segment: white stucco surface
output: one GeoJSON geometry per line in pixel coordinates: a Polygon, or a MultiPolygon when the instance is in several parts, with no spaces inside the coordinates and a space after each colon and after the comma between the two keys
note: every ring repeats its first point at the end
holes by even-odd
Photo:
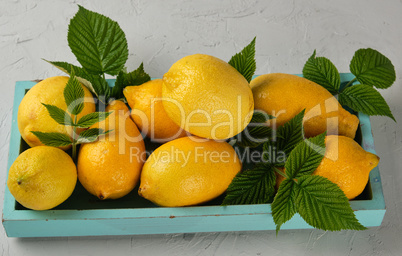
{"type": "Polygon", "coordinates": [[[273,72],[301,73],[304,63],[316,48],[317,55],[327,57],[335,64],[340,72],[349,72],[349,63],[356,49],[372,47],[392,59],[398,78],[392,88],[380,91],[388,103],[398,123],[386,117],[371,117],[377,153],[381,159],[379,164],[387,209],[382,225],[363,231],[326,232],[319,230],[282,230],[277,237],[274,231],[152,235],[110,237],[32,238],[26,239],[8,238],[0,226],[0,256],[55,255],[61,256],[106,255],[307,255],[402,255],[402,170],[402,136],[402,100],[402,2],[398,0],[377,1],[373,0],[305,1],[286,0],[186,1],[182,0],[162,1],[129,0],[113,1],[102,0],[98,1],[0,0],[0,203],[0,211],[3,207],[4,187],[6,182],[7,162],[15,81],[41,79],[62,73],[41,59],[55,60],[77,63],[67,44],[67,29],[69,21],[78,9],[77,4],[110,17],[118,22],[126,34],[130,52],[127,64],[130,71],[143,62],[146,71],[153,77],[161,77],[176,60],[189,54],[202,53],[213,55],[226,60],[256,37],[257,75],[273,72]]]}

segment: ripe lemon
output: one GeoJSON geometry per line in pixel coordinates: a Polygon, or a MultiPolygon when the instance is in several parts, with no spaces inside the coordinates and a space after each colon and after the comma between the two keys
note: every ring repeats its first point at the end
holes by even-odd
{"type": "Polygon", "coordinates": [[[304,125],[305,137],[311,137],[320,134],[326,131],[328,135],[338,134],[354,138],[359,121],[356,116],[343,109],[335,97],[324,88],[317,84],[304,78],[288,74],[274,73],[259,76],[251,81],[251,85],[254,96],[255,108],[265,112],[276,117],[269,125],[281,126],[303,110],[305,109],[304,125]]]}
{"type": "Polygon", "coordinates": [[[105,120],[90,127],[91,128],[101,128],[105,130],[113,130],[107,134],[100,137],[98,141],[81,145],[79,153],[77,166],[78,170],[78,178],[80,182],[87,191],[102,200],[107,199],[115,199],[123,197],[131,191],[138,183],[141,169],[145,160],[145,146],[141,135],[138,129],[129,116],[129,111],[126,105],[122,102],[112,102],[106,109],[106,111],[113,111],[105,120]]]}
{"type": "Polygon", "coordinates": [[[186,135],[186,132],[170,119],[163,106],[162,99],[162,79],[155,79],[138,86],[127,86],[123,91],[125,97],[131,109],[131,117],[142,132],[154,141],[159,142],[166,142],[186,135]]]}
{"type": "Polygon", "coordinates": [[[352,199],[361,194],[365,187],[368,181],[370,171],[378,165],[379,161],[379,157],[372,153],[366,151],[355,141],[349,137],[332,135],[326,137],[326,150],[324,158],[316,170],[313,174],[322,176],[337,184],[345,194],[348,199],[352,199]]]}
{"type": "Polygon", "coordinates": [[[228,143],[204,139],[194,136],[180,138],[166,143],[154,151],[149,157],[144,165],[141,175],[141,181],[139,191],[139,195],[153,202],[158,205],[171,207],[195,205],[206,202],[222,194],[228,187],[234,177],[241,169],[242,165],[234,149],[228,143]]]}
{"type": "Polygon", "coordinates": [[[170,101],[162,101],[167,113],[172,120],[181,127],[192,134],[205,138],[218,139],[224,139],[229,138],[239,133],[247,126],[251,119],[254,108],[253,96],[248,82],[239,72],[226,62],[212,56],[201,54],[195,54],[183,58],[173,64],[169,70],[163,77],[162,97],[170,99],[170,101]]]}
{"type": "Polygon", "coordinates": [[[62,150],[54,147],[46,146],[38,146],[28,149],[19,155],[12,165],[9,171],[7,184],[11,193],[20,204],[27,208],[35,210],[47,210],[56,207],[67,199],[72,193],[75,187],[77,180],[77,172],[75,164],[69,155],[62,150]]]}
{"type": "MultiPolygon", "coordinates": [[[[51,118],[46,108],[41,103],[54,105],[66,111],[67,108],[63,94],[63,92],[69,78],[64,76],[57,76],[45,79],[33,86],[26,94],[19,105],[18,114],[18,125],[20,133],[22,137],[30,147],[33,147],[43,145],[35,135],[30,131],[51,132],[57,132],[72,136],[72,129],[70,126],[66,126],[59,124],[51,118]]],[[[83,87],[85,94],[84,107],[78,118],[95,111],[95,105],[93,97],[89,90],[84,85],[83,87]]],[[[61,147],[59,148],[66,149],[70,147],[61,147]]],[[[77,129],[78,133],[83,129],[77,129]]]]}
{"type": "MultiPolygon", "coordinates": [[[[324,157],[320,164],[313,174],[323,176],[339,186],[348,199],[352,199],[361,194],[368,182],[370,171],[378,165],[379,161],[379,157],[371,153],[364,150],[356,141],[349,137],[344,136],[330,135],[325,138],[326,148],[324,157]]],[[[278,189],[281,182],[286,178],[276,173],[276,189],[278,189]]],[[[280,168],[281,171],[286,173],[285,168],[280,168]]]]}
{"type": "Polygon", "coordinates": [[[123,101],[119,100],[112,100],[107,106],[105,110],[106,112],[110,112],[115,113],[112,115],[116,116],[116,114],[119,114],[124,116],[128,114],[129,114],[129,110],[127,106],[123,101]]]}

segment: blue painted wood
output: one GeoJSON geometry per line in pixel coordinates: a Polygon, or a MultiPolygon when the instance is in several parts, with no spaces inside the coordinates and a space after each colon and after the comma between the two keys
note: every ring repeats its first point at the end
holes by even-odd
{"type": "MultiPolygon", "coordinates": [[[[77,208],[74,203],[68,202],[61,207],[46,211],[35,211],[26,209],[18,205],[6,186],[2,221],[8,237],[42,237],[75,236],[122,235],[197,232],[249,231],[256,230],[275,230],[275,225],[272,218],[270,204],[225,206],[213,205],[171,208],[165,207],[156,207],[151,204],[142,202],[133,196],[125,201],[118,201],[114,204],[97,204],[93,202],[94,198],[86,198],[82,204],[93,203],[89,207],[77,208]]],[[[381,225],[386,210],[383,194],[379,169],[378,166],[370,172],[370,180],[366,194],[366,198],[349,201],[355,212],[356,216],[362,224],[369,227],[381,225]]],[[[18,129],[17,120],[18,107],[26,91],[34,85],[34,81],[21,81],[16,83],[14,101],[8,165],[8,170],[22,149],[21,137],[18,129]]],[[[370,118],[366,115],[359,113],[360,125],[362,136],[362,145],[365,150],[375,153],[373,137],[371,131],[370,118]]],[[[282,225],[281,229],[305,229],[312,228],[297,213],[290,221],[282,225]]],[[[341,74],[341,81],[348,81],[353,78],[353,74],[341,74]]],[[[80,200],[83,194],[79,194],[74,200],[80,200]]],[[[113,85],[113,80],[109,81],[113,85]]]]}

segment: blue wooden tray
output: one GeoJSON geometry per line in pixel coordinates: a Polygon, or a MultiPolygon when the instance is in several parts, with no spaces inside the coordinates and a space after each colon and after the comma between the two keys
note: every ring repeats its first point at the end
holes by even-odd
{"type": "MultiPolygon", "coordinates": [[[[52,210],[42,211],[28,210],[15,201],[4,181],[5,193],[2,222],[8,237],[41,237],[74,236],[123,235],[144,234],[208,232],[268,230],[275,230],[270,204],[221,206],[222,198],[218,198],[202,206],[171,208],[157,207],[148,201],[138,196],[135,189],[128,195],[120,199],[101,201],[84,190],[78,181],[77,186],[72,196],[62,204],[52,210]]],[[[369,183],[363,193],[356,199],[350,202],[359,221],[367,227],[381,225],[385,212],[385,206],[379,170],[378,167],[371,171],[369,183]]],[[[17,119],[18,107],[26,91],[37,82],[31,81],[16,82],[8,163],[8,169],[20,153],[28,147],[22,139],[18,130],[17,119]]],[[[369,116],[359,113],[360,127],[357,134],[357,138],[365,150],[375,153],[369,116]]],[[[297,214],[289,221],[283,225],[281,229],[307,229],[312,228],[297,214]]],[[[354,77],[350,74],[341,74],[342,81],[349,81],[354,77]]],[[[157,147],[146,140],[147,147],[157,147]]]]}

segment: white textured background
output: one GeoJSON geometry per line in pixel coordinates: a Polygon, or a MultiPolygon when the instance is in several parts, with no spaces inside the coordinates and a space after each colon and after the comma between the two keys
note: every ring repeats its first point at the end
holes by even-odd
{"type": "Polygon", "coordinates": [[[402,255],[402,241],[400,235],[402,231],[402,177],[400,167],[402,163],[401,113],[402,79],[402,4],[400,0],[312,1],[281,0],[191,1],[178,0],[170,1],[106,1],[0,0],[0,189],[0,209],[2,209],[11,123],[11,115],[15,80],[43,79],[60,73],[40,58],[76,63],[75,58],[69,50],[66,39],[69,20],[77,11],[77,4],[106,15],[119,22],[127,36],[130,52],[127,66],[133,70],[143,61],[146,71],[153,77],[161,77],[175,61],[186,55],[197,53],[209,54],[227,60],[257,36],[256,54],[258,74],[273,72],[300,73],[305,62],[316,48],[318,56],[328,57],[338,68],[339,72],[348,72],[349,62],[357,49],[370,47],[378,50],[392,60],[397,72],[397,80],[393,87],[382,92],[399,124],[386,117],[373,117],[372,122],[377,153],[381,157],[380,168],[387,209],[382,226],[362,231],[325,232],[320,230],[282,230],[277,238],[274,231],[152,235],[125,237],[106,237],[25,239],[7,238],[4,229],[0,226],[0,255],[59,255],[204,255],[402,255]]]}

